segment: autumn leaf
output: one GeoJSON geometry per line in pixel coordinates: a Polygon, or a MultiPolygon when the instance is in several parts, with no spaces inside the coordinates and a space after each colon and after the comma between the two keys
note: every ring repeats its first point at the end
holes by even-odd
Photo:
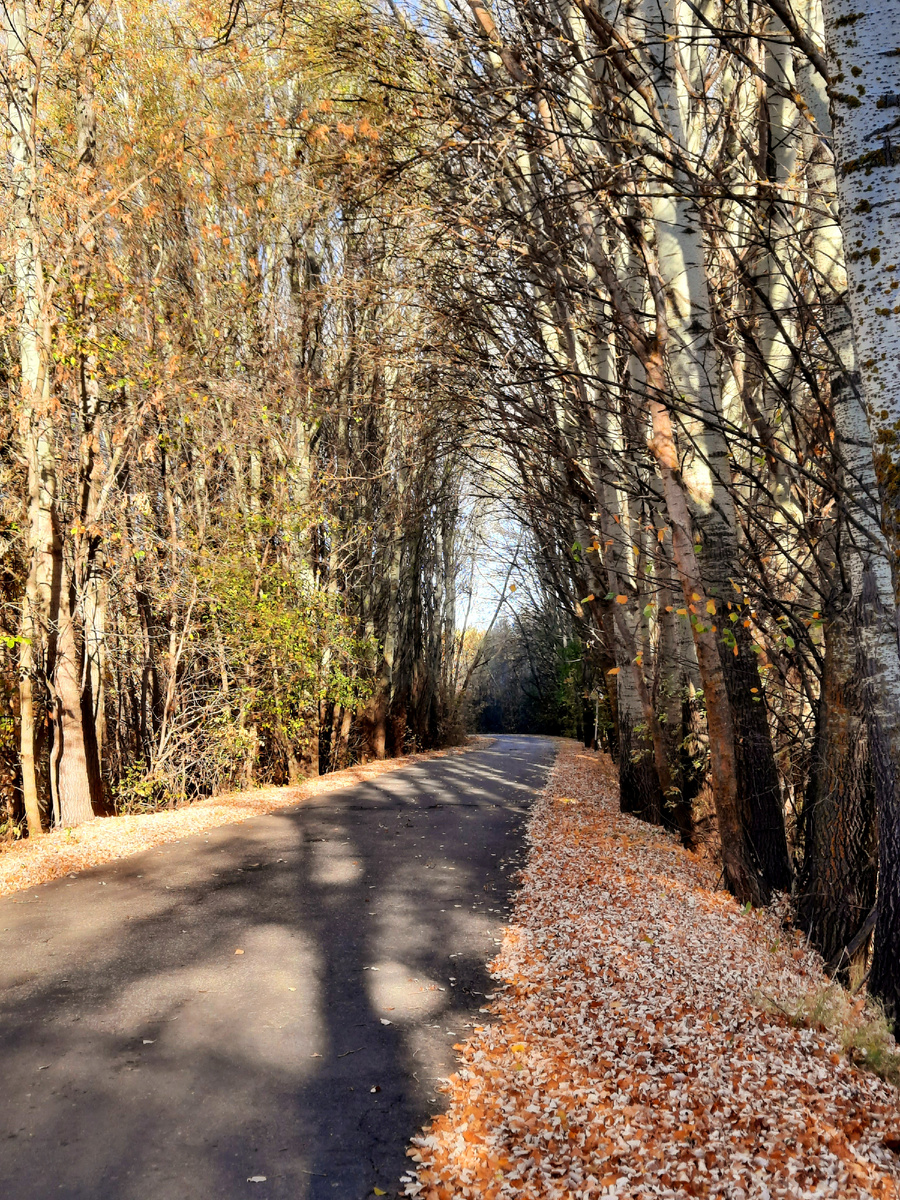
{"type": "Polygon", "coordinates": [[[628,601],[627,595],[620,594],[615,597],[615,602],[622,605],[626,604],[628,601]]]}
{"type": "MultiPolygon", "coordinates": [[[[717,888],[718,865],[682,850],[670,836],[620,812],[616,772],[608,760],[573,743],[560,753],[546,791],[532,811],[529,854],[519,898],[493,971],[505,984],[495,1025],[474,1029],[460,1051],[466,1066],[445,1083],[450,1105],[414,1142],[404,1195],[421,1198],[502,1195],[536,1200],[549,1194],[548,1179],[575,1175],[636,1196],[712,1193],[694,1161],[722,1181],[715,1194],[794,1195],[797,1177],[847,1200],[896,1200],[893,1164],[885,1162],[881,1149],[897,1138],[896,1092],[872,1074],[859,1071],[816,1033],[759,1017],[760,992],[786,1000],[785,988],[809,989],[825,977],[810,978],[807,952],[774,944],[786,934],[778,916],[758,909],[751,920],[733,923],[734,900],[717,888]],[[716,1079],[717,1102],[709,1103],[709,1079],[716,1079]],[[699,1186],[683,1188],[689,1174],[699,1186]]],[[[595,1184],[584,1195],[600,1195],[595,1184]]]]}

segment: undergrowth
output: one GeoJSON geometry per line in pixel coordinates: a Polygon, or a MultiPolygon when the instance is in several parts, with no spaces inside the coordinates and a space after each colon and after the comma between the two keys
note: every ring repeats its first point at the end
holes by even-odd
{"type": "Polygon", "coordinates": [[[762,1006],[770,1010],[777,1009],[795,1026],[828,1032],[838,1040],[844,1053],[856,1064],[870,1071],[900,1089],[900,1053],[883,1009],[874,999],[863,997],[855,998],[837,983],[832,982],[786,1001],[776,1001],[770,996],[761,996],[762,1006]]]}

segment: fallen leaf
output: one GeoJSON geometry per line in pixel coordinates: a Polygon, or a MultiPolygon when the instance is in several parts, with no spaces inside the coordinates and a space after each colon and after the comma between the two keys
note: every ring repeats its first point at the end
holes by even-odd
{"type": "Polygon", "coordinates": [[[234,951],[235,955],[242,955],[244,954],[244,950],[242,949],[237,949],[234,951]]]}
{"type": "Polygon", "coordinates": [[[413,1170],[403,1178],[403,1195],[420,1200],[465,1196],[538,1200],[565,1195],[597,1200],[611,1188],[627,1196],[831,1196],[846,1200],[898,1200],[896,1160],[888,1152],[900,1153],[895,1091],[871,1073],[858,1070],[826,1031],[797,1028],[759,1013],[759,995],[813,995],[828,983],[809,951],[796,943],[776,955],[770,947],[785,936],[782,908],[755,911],[753,920],[735,921],[735,901],[719,888],[716,855],[681,850],[674,836],[620,811],[616,771],[608,759],[570,741],[561,748],[547,787],[530,811],[528,856],[512,916],[490,968],[499,986],[486,997],[495,1023],[473,1031],[458,1050],[465,1067],[439,1083],[449,1103],[410,1148],[413,1170]]]}

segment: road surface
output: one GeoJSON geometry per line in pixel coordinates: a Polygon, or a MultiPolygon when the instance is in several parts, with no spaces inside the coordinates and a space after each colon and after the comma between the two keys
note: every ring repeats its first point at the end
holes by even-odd
{"type": "Polygon", "coordinates": [[[492,987],[485,967],[497,947],[522,853],[524,818],[554,756],[552,741],[502,736],[489,748],[411,765],[364,784],[309,799],[294,808],[218,829],[0,900],[0,1198],[10,1200],[363,1200],[377,1193],[397,1196],[408,1140],[442,1103],[435,1085],[456,1067],[452,1044],[465,1037],[492,987]]]}

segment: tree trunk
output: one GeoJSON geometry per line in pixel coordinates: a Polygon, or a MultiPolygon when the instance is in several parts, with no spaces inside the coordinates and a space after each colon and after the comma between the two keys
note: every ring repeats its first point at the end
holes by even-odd
{"type": "MultiPolygon", "coordinates": [[[[667,331],[666,356],[679,414],[687,433],[688,448],[682,468],[693,520],[702,549],[699,565],[703,588],[721,609],[733,595],[732,583],[739,574],[737,521],[731,489],[730,449],[723,428],[722,405],[706,275],[702,215],[692,193],[693,182],[676,170],[671,181],[658,188],[652,201],[660,276],[667,296],[667,331]]],[[[719,641],[723,676],[731,712],[739,803],[756,862],[768,888],[788,891],[792,878],[776,764],[764,704],[754,702],[753,687],[762,694],[756,660],[746,638],[739,638],[736,657],[719,641]]],[[[696,159],[704,136],[702,115],[692,106],[687,81],[697,60],[691,56],[691,28],[683,38],[668,36],[680,27],[668,3],[657,18],[655,9],[648,5],[648,27],[665,47],[654,70],[667,132],[689,162],[696,159]],[[676,64],[679,55],[690,61],[676,64]]]]}
{"type": "Polygon", "coordinates": [[[83,722],[81,684],[81,659],[71,607],[71,585],[66,577],[60,581],[58,628],[54,677],[57,715],[55,736],[59,739],[56,764],[59,805],[59,822],[64,827],[73,827],[93,818],[91,775],[89,764],[90,747],[83,722]]]}
{"type": "Polygon", "coordinates": [[[825,623],[825,666],[822,680],[812,774],[803,812],[804,855],[798,890],[798,916],[802,928],[827,962],[835,957],[857,933],[875,902],[877,875],[877,838],[874,789],[865,719],[864,697],[857,658],[857,637],[852,627],[853,611],[847,604],[849,597],[842,595],[825,623]]]}
{"type": "Polygon", "coordinates": [[[707,624],[707,600],[695,551],[691,516],[684,488],[680,478],[671,419],[659,397],[666,395],[666,381],[662,358],[658,350],[651,349],[645,360],[653,433],[652,450],[659,466],[672,534],[673,558],[681,581],[685,604],[690,616],[699,671],[703,685],[710,746],[710,767],[726,885],[738,900],[762,907],[770,899],[767,881],[759,872],[746,830],[738,787],[735,733],[717,638],[712,626],[707,624]]]}
{"type": "Polygon", "coordinates": [[[878,910],[870,985],[893,1019],[900,1017],[900,677],[895,596],[891,572],[893,559],[881,535],[879,514],[895,543],[897,538],[897,429],[900,422],[900,377],[895,369],[900,332],[893,267],[900,259],[900,226],[894,217],[900,169],[892,111],[900,91],[900,58],[885,49],[900,44],[900,9],[890,4],[875,4],[862,10],[848,0],[826,0],[824,7],[838,191],[845,246],[853,248],[847,256],[848,289],[865,409],[852,395],[834,411],[845,457],[854,469],[846,472],[854,481],[860,564],[850,585],[858,613],[869,734],[878,814],[879,844],[878,910]],[[880,515],[869,460],[873,443],[865,421],[868,411],[878,449],[874,459],[884,504],[880,515]]]}
{"type": "Polygon", "coordinates": [[[27,468],[28,510],[28,572],[22,606],[20,657],[20,754],[24,802],[30,837],[39,837],[42,831],[35,749],[35,682],[46,669],[55,543],[54,518],[57,484],[50,411],[49,352],[38,212],[38,164],[31,119],[36,103],[37,82],[29,41],[29,5],[23,0],[4,9],[9,71],[9,148],[12,164],[16,296],[21,307],[18,330],[20,381],[19,437],[27,468]]]}

